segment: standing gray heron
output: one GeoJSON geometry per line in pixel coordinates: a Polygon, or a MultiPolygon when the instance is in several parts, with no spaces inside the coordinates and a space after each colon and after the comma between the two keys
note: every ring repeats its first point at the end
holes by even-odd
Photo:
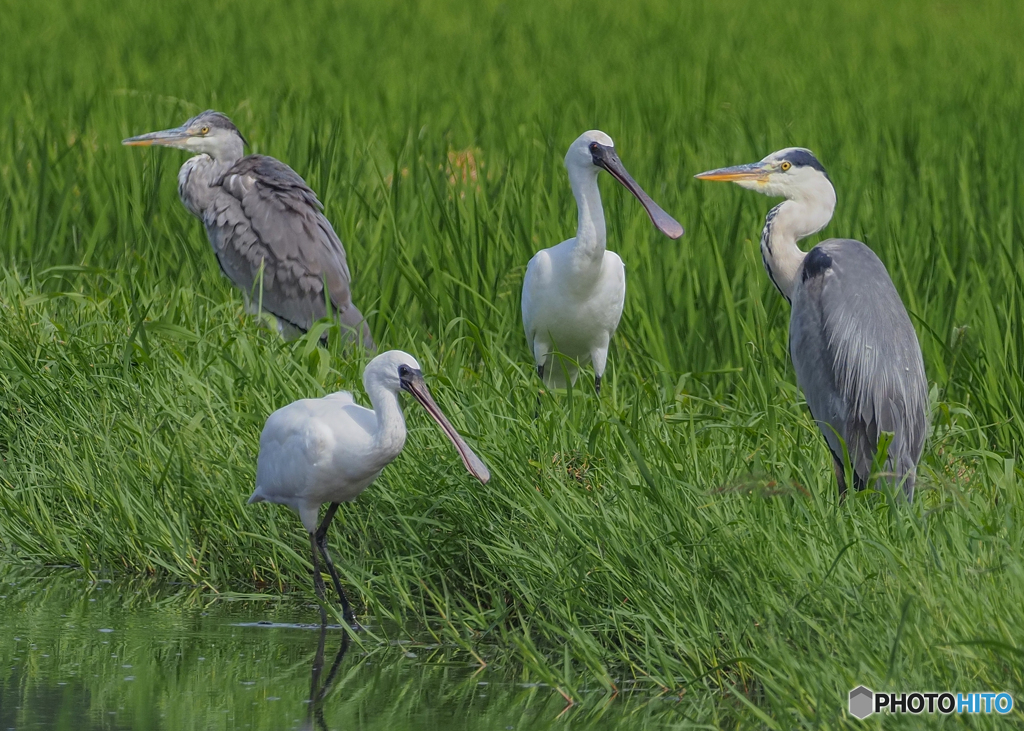
{"type": "Polygon", "coordinates": [[[848,453],[856,489],[866,488],[883,431],[894,434],[885,461],[885,478],[903,489],[908,500],[912,500],[918,464],[926,434],[928,389],[920,345],[906,310],[884,265],[867,245],[852,239],[827,239],[804,253],[796,242],[819,231],[831,221],[836,202],[836,192],[823,166],[808,149],[788,148],[769,155],[759,162],[705,172],[694,177],[704,180],[734,182],[746,189],[788,199],[768,212],[760,241],[763,263],[773,284],[791,305],[789,345],[797,381],[832,454],[840,494],[845,493],[844,444],[848,453]]]}
{"type": "Polygon", "coordinates": [[[179,127],[124,139],[123,145],[172,147],[199,153],[185,162],[178,173],[178,193],[186,209],[202,221],[223,273],[244,293],[247,311],[255,312],[254,296],[259,299],[259,307],[277,317],[280,332],[286,336],[309,330],[315,321],[327,315],[327,302],[344,327],[370,350],[375,347],[364,317],[351,300],[351,277],[342,243],[322,211],[324,207],[302,178],[292,168],[270,156],[244,154],[245,139],[226,115],[209,109],[187,121],[179,127]]]}

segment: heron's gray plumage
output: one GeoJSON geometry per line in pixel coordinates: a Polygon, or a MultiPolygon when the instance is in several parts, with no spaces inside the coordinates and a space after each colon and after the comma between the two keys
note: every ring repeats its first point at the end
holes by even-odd
{"type": "Polygon", "coordinates": [[[793,295],[790,328],[790,350],[798,383],[835,459],[842,463],[843,449],[840,439],[845,442],[857,486],[866,486],[881,432],[893,433],[884,472],[911,497],[927,429],[927,383],[919,344],[912,323],[882,262],[865,244],[851,239],[832,239],[818,244],[804,260],[793,295]],[[821,253],[828,256],[828,266],[813,266],[821,253]]]}
{"type": "Polygon", "coordinates": [[[243,291],[250,309],[257,304],[276,317],[284,330],[291,328],[306,332],[316,320],[327,316],[327,307],[370,348],[375,347],[367,324],[350,297],[351,278],[343,245],[323,212],[323,206],[304,180],[286,164],[265,155],[242,156],[244,139],[229,118],[219,112],[207,111],[189,120],[180,129],[129,139],[126,144],[165,144],[203,152],[185,162],[178,175],[178,194],[186,208],[202,221],[223,273],[243,291]],[[165,135],[159,141],[147,142],[153,135],[165,135]]]}
{"type": "MultiPolygon", "coordinates": [[[[322,206],[314,193],[292,169],[274,158],[250,154],[217,176],[206,186],[211,198],[200,216],[226,275],[246,292],[258,293],[255,284],[263,266],[262,307],[303,332],[326,314],[325,283],[330,302],[343,324],[359,332],[367,347],[373,347],[371,336],[361,313],[351,300],[350,288],[351,278],[343,246],[322,211],[322,206]]],[[[182,187],[183,201],[190,192],[188,184],[182,187]]]]}
{"type": "Polygon", "coordinates": [[[775,288],[791,303],[790,348],[797,381],[832,453],[840,491],[845,491],[844,453],[848,453],[856,488],[867,487],[883,432],[894,434],[880,476],[902,488],[911,500],[927,429],[927,381],[919,342],[906,310],[882,262],[863,242],[847,239],[830,239],[803,253],[796,242],[823,229],[831,220],[836,201],[835,191],[824,167],[808,149],[787,147],[755,163],[719,169],[696,175],[702,179],[734,182],[747,189],[788,199],[768,212],[760,241],[763,263],[775,288]]]}

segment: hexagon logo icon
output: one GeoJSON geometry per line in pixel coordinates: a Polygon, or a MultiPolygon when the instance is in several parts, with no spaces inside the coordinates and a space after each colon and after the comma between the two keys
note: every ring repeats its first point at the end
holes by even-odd
{"type": "Polygon", "coordinates": [[[862,685],[850,690],[849,697],[849,711],[851,715],[858,719],[862,720],[873,714],[873,691],[862,685]]]}

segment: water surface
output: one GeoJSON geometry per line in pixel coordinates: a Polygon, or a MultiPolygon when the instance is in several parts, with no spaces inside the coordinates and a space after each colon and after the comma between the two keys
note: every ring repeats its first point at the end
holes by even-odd
{"type": "Polygon", "coordinates": [[[543,684],[514,682],[494,668],[482,668],[463,651],[428,640],[364,638],[360,647],[339,627],[319,628],[315,608],[297,600],[261,599],[225,600],[195,588],[160,587],[138,582],[89,581],[81,572],[61,571],[40,575],[0,573],[0,729],[66,729],[78,731],[140,729],[425,729],[670,728],[683,721],[669,704],[611,702],[596,709],[567,708],[561,694],[543,684]]]}

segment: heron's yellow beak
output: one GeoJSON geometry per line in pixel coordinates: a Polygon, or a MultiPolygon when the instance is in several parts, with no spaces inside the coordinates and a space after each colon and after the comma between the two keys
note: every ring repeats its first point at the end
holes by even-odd
{"type": "Polygon", "coordinates": [[[180,127],[172,129],[149,133],[129,138],[122,141],[122,144],[128,146],[150,146],[155,145],[162,146],[175,147],[179,146],[191,136],[187,129],[180,127]]]}
{"type": "Polygon", "coordinates": [[[758,162],[713,170],[697,174],[693,177],[701,180],[734,182],[749,181],[766,182],[770,173],[772,172],[772,168],[762,163],[758,162]]]}

